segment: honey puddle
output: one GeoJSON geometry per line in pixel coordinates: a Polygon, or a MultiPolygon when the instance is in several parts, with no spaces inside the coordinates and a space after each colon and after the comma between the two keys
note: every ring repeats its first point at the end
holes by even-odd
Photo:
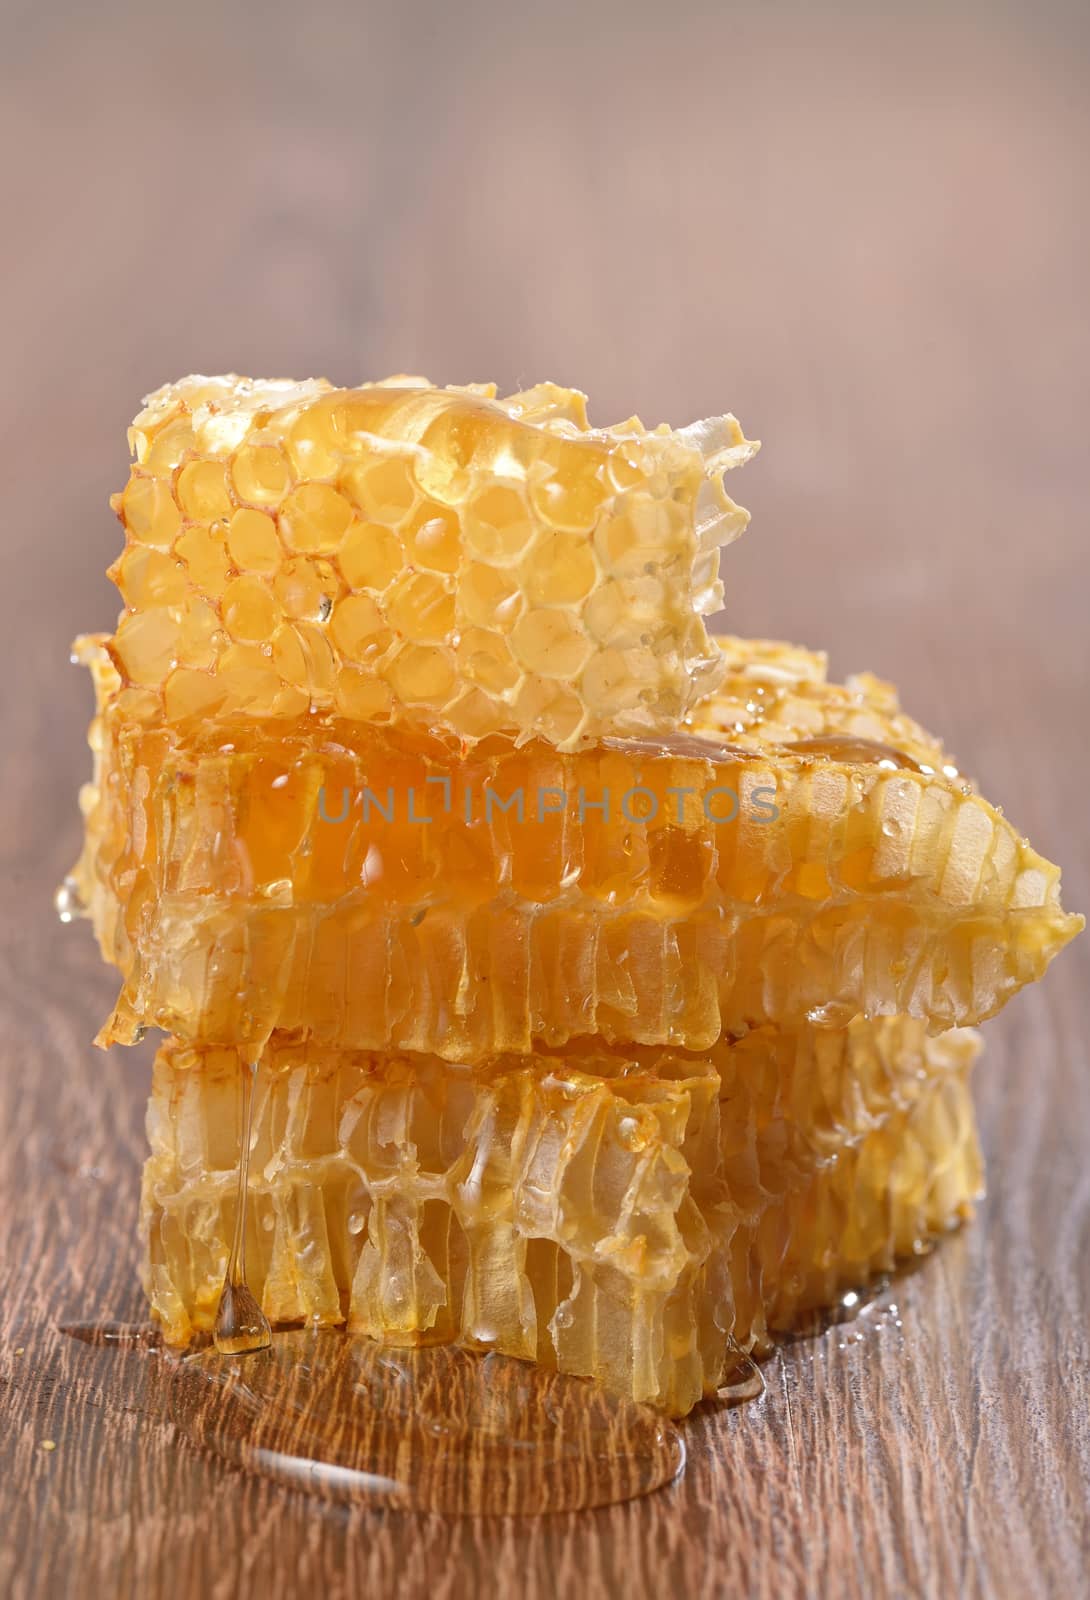
{"type": "Polygon", "coordinates": [[[210,1349],[169,1363],[170,1409],[186,1436],[242,1467],[329,1500],[372,1502],[406,1509],[454,1514],[535,1514],[578,1510],[636,1498],[671,1482],[684,1467],[685,1447],[678,1429],[651,1408],[607,1393],[589,1381],[549,1373],[509,1357],[473,1354],[448,1345],[397,1350],[333,1329],[278,1332],[268,1349],[241,1359],[210,1349]]]}
{"type": "MultiPolygon", "coordinates": [[[[529,1515],[578,1510],[634,1499],[670,1483],[683,1469],[686,1452],[679,1430],[650,1407],[607,1392],[588,1380],[560,1375],[502,1355],[471,1353],[449,1345],[394,1349],[340,1330],[309,1328],[273,1333],[246,1281],[245,1233],[257,1066],[240,1074],[240,1146],[236,1216],[232,1247],[216,1317],[213,1347],[177,1357],[159,1343],[154,1331],[107,1323],[67,1324],[62,1331],[95,1345],[163,1355],[159,1368],[160,1397],[185,1436],[239,1466],[328,1500],[368,1502],[412,1510],[460,1515],[499,1514],[529,1515]]],[[[741,1399],[754,1390],[740,1358],[740,1392],[722,1398],[741,1399]]]]}
{"type": "Polygon", "coordinates": [[[559,1375],[506,1356],[474,1354],[448,1345],[401,1350],[381,1346],[365,1337],[328,1329],[278,1331],[267,1349],[242,1357],[222,1354],[213,1347],[182,1355],[167,1348],[153,1327],[94,1321],[63,1323],[60,1331],[103,1352],[141,1358],[118,1401],[171,1419],[190,1440],[232,1464],[324,1499],[454,1515],[535,1515],[584,1509],[635,1499],[670,1483],[685,1467],[686,1448],[678,1428],[651,1407],[608,1393],[589,1380],[559,1375]]]}

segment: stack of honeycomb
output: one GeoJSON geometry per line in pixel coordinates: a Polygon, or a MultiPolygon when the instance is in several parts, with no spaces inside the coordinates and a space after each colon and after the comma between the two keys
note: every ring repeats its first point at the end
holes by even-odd
{"type": "Polygon", "coordinates": [[[581,396],[547,385],[499,402],[490,388],[437,390],[409,378],[359,389],[195,377],[158,392],[133,424],[133,475],[115,503],[127,535],[113,573],[126,603],[115,634],[78,642],[97,687],[85,844],[71,884],[123,986],[100,1042],[131,1042],[152,1026],[171,1035],[155,1061],[143,1203],[149,1301],[172,1344],[212,1327],[237,1218],[238,1082],[259,1061],[245,1229],[250,1285],[274,1323],[344,1324],[395,1344],[452,1339],[584,1374],[680,1415],[723,1382],[732,1360],[967,1215],[981,1179],[968,1082],[978,1023],[1036,977],[1082,924],[1059,906],[1059,879],[875,678],[827,684],[823,657],[787,645],[708,637],[703,618],[720,605],[719,550],[749,519],[723,492],[722,475],[755,452],[731,416],[680,429],[590,428],[581,396]]]}

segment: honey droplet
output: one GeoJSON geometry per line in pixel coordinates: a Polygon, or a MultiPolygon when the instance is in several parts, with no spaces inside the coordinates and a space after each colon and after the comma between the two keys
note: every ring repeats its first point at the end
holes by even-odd
{"type": "Polygon", "coordinates": [[[76,879],[69,874],[56,891],[54,897],[54,904],[59,920],[65,924],[88,915],[88,909],[80,894],[76,879]]]}

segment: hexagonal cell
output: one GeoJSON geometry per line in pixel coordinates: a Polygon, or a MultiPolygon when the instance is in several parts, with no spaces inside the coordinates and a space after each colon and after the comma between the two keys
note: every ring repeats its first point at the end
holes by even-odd
{"type": "Polygon", "coordinates": [[[387,674],[398,697],[407,704],[427,704],[443,707],[455,688],[456,678],[452,652],[438,646],[408,644],[391,661],[387,674]]]}
{"type": "Polygon", "coordinates": [[[212,597],[221,595],[231,573],[231,563],[226,544],[226,526],[218,522],[214,527],[196,525],[186,529],[175,542],[175,553],[184,560],[191,585],[196,589],[212,597]]]}
{"type": "Polygon", "coordinates": [[[506,484],[487,482],[469,501],[464,511],[463,526],[465,544],[471,554],[492,562],[511,560],[523,551],[537,531],[530,509],[521,490],[506,484]]]}
{"type": "Polygon", "coordinates": [[[120,502],[120,515],[130,537],[135,541],[162,549],[169,549],[181,528],[181,515],[174,501],[169,484],[159,478],[133,474],[122,494],[120,502]]]}
{"type": "Polygon", "coordinates": [[[645,688],[654,681],[653,671],[646,670],[654,665],[649,658],[645,661],[631,653],[608,648],[595,654],[584,671],[581,686],[584,699],[600,715],[616,715],[637,705],[645,688]]]}
{"type": "Polygon", "coordinates": [[[176,651],[178,664],[198,669],[211,667],[215,662],[223,638],[217,613],[208,601],[198,596],[191,596],[182,608],[178,630],[176,651]]]}
{"type": "Polygon", "coordinates": [[[179,632],[179,625],[167,608],[157,608],[125,614],[119,622],[114,638],[114,648],[127,678],[135,684],[151,686],[161,684],[176,661],[179,632]]]}
{"type": "Polygon", "coordinates": [[[334,645],[349,661],[364,663],[371,661],[386,649],[393,637],[383,614],[371,596],[360,594],[349,594],[340,599],[334,608],[330,623],[330,633],[334,645]]]}
{"type": "Polygon", "coordinates": [[[418,495],[410,458],[393,455],[364,461],[346,470],[341,480],[346,493],[359,510],[363,520],[395,528],[408,517],[417,501],[418,495]]]}
{"type": "Polygon", "coordinates": [[[462,559],[462,536],[460,523],[454,511],[434,501],[426,500],[416,506],[401,529],[406,553],[413,564],[426,570],[444,573],[455,573],[462,559]]]}
{"type": "Polygon", "coordinates": [[[543,447],[541,465],[545,469],[531,475],[529,481],[530,502],[535,513],[546,526],[563,531],[586,532],[594,527],[607,501],[615,492],[607,477],[600,447],[583,445],[574,441],[549,440],[543,447]]]}
{"type": "Polygon", "coordinates": [[[569,686],[546,680],[532,673],[521,682],[515,701],[516,712],[524,724],[532,726],[543,737],[557,743],[565,741],[573,737],[584,715],[584,708],[577,693],[569,686]]]}
{"type": "Polygon", "coordinates": [[[231,463],[231,479],[236,496],[242,502],[259,507],[273,507],[278,506],[292,485],[291,465],[285,453],[278,445],[269,443],[256,443],[242,447],[234,456],[231,463]]]}
{"type": "Polygon", "coordinates": [[[145,545],[131,544],[109,571],[129,608],[142,609],[181,604],[188,591],[188,579],[184,568],[174,555],[145,545]]]}
{"type": "Polygon", "coordinates": [[[487,629],[467,628],[460,636],[457,648],[457,657],[460,674],[469,681],[495,694],[502,694],[516,686],[521,674],[504,639],[487,629]]]}
{"type": "Polygon", "coordinates": [[[169,720],[180,721],[190,718],[202,718],[215,714],[223,705],[227,696],[223,683],[217,676],[205,671],[180,667],[169,673],[164,690],[164,705],[169,720]]]}
{"type": "Polygon", "coordinates": [[[319,402],[302,411],[290,428],[287,446],[296,477],[302,479],[327,479],[337,476],[344,458],[344,443],[337,430],[335,409],[326,404],[319,402]]]}
{"type": "Polygon", "coordinates": [[[169,477],[187,454],[193,451],[195,442],[190,418],[182,415],[157,432],[146,454],[140,462],[146,473],[162,477],[169,477]]]}
{"type": "Polygon", "coordinates": [[[225,588],[222,604],[223,623],[229,633],[237,640],[259,643],[268,639],[275,626],[279,610],[272,588],[257,575],[244,575],[230,581],[225,588]]]}
{"type": "Polygon", "coordinates": [[[279,523],[286,545],[300,552],[329,553],[337,550],[353,518],[352,506],[345,497],[329,485],[318,483],[299,484],[285,499],[279,511],[279,523]]]}
{"type": "Polygon", "coordinates": [[[267,714],[283,685],[271,658],[265,655],[261,647],[251,643],[233,643],[223,653],[217,665],[217,676],[226,694],[226,710],[253,712],[267,714]]]}
{"type": "Polygon", "coordinates": [[[519,574],[527,600],[533,606],[574,606],[582,602],[590,593],[598,579],[598,566],[592,546],[585,535],[571,532],[548,532],[541,536],[520,564],[519,574]]]}
{"type": "Polygon", "coordinates": [[[468,620],[479,627],[509,631],[523,610],[525,602],[514,573],[479,563],[470,563],[461,573],[457,599],[459,612],[468,620]]]}
{"type": "Polygon", "coordinates": [[[337,679],[335,703],[338,711],[344,716],[367,721],[388,720],[392,710],[392,695],[389,686],[382,680],[366,672],[351,668],[342,668],[337,679]]]}
{"type": "Polygon", "coordinates": [[[454,602],[449,583],[436,575],[422,572],[410,572],[395,580],[384,596],[383,606],[388,622],[403,637],[416,643],[443,643],[454,628],[454,602]]]}
{"type": "Polygon", "coordinates": [[[227,548],[233,564],[241,570],[271,577],[277,572],[285,558],[274,519],[265,512],[243,507],[235,512],[228,526],[226,537],[227,548]]]}
{"type": "Polygon", "coordinates": [[[234,508],[228,489],[226,470],[222,461],[195,459],[186,463],[179,471],[175,487],[175,497],[184,516],[189,522],[210,522],[232,516],[234,508]]]}
{"type": "Polygon", "coordinates": [[[567,612],[556,610],[532,610],[523,615],[513,628],[510,636],[511,648],[516,658],[528,670],[546,678],[573,678],[581,672],[593,649],[592,643],[567,612]]]}
{"type": "Polygon", "coordinates": [[[404,567],[404,552],[398,537],[388,529],[373,523],[354,522],[346,533],[337,554],[337,562],[348,585],[354,589],[384,590],[404,567]]]}
{"type": "Polygon", "coordinates": [[[331,562],[322,558],[299,556],[288,560],[274,578],[274,592],[288,617],[316,621],[327,621],[344,587],[339,572],[331,562]]]}
{"type": "Polygon", "coordinates": [[[619,577],[633,576],[666,564],[683,553],[691,560],[695,542],[690,520],[684,508],[675,502],[658,499],[649,494],[635,493],[623,497],[616,514],[602,520],[594,536],[595,545],[606,568],[619,577]]]}

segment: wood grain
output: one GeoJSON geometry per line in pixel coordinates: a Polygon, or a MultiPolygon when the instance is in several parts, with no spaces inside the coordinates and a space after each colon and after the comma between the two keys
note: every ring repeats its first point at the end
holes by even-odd
{"type": "Polygon", "coordinates": [[[461,1595],[1053,1596],[1084,1592],[1090,1538],[1090,1087],[1085,954],[1080,944],[991,1027],[978,1089],[991,1192],[978,1220],[895,1287],[898,1312],[786,1347],[767,1368],[764,1400],[687,1423],[689,1469],[675,1486],[632,1504],[546,1519],[461,1521],[318,1503],[202,1454],[180,1439],[149,1393],[148,1362],[81,1345],[56,1331],[65,1317],[137,1318],[135,1216],[148,1050],[102,1056],[88,1044],[113,993],[84,930],[55,925],[49,895],[75,853],[89,690],[65,664],[72,634],[109,623],[117,604],[101,574],[118,545],[105,499],[124,475],[124,427],[141,392],[186,370],[322,373],[341,381],[396,369],[514,384],[547,375],[591,390],[595,414],[687,418],[731,404],[766,448],[740,493],[756,518],[727,564],[731,626],[829,646],[836,673],[868,666],[889,675],[1040,848],[1064,863],[1069,905],[1090,907],[1086,814],[1086,419],[1090,397],[1087,13],[1077,6],[858,8],[651,6],[352,5],[162,10],[109,0],[89,10],[8,8],[1,117],[8,252],[4,298],[3,751],[0,778],[0,1199],[0,1592],[14,1596],[461,1595]]]}

